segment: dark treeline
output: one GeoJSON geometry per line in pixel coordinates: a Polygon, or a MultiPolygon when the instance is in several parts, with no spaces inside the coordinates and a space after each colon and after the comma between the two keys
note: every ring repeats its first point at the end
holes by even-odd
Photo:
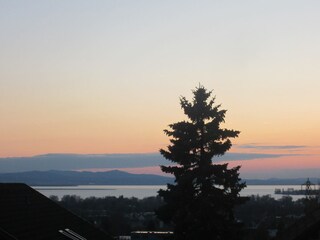
{"type": "Polygon", "coordinates": [[[115,236],[120,235],[130,235],[130,231],[141,230],[169,230],[170,228],[162,224],[156,217],[154,211],[163,204],[163,202],[160,197],[150,197],[142,199],[118,197],[107,197],[101,198],[91,197],[83,199],[78,196],[72,195],[66,195],[60,200],[55,196],[51,196],[50,198],[65,208],[92,223],[101,229],[115,236]]]}
{"type": "Polygon", "coordinates": [[[278,232],[283,230],[305,214],[305,204],[304,200],[293,201],[291,196],[284,196],[280,199],[276,200],[267,195],[265,196],[251,196],[249,201],[235,209],[235,217],[243,223],[245,231],[247,232],[246,239],[257,239],[261,240],[268,239],[272,239],[278,232]]]}
{"type": "MultiPolygon", "coordinates": [[[[100,198],[92,197],[83,199],[78,196],[72,195],[66,195],[60,200],[54,196],[50,198],[62,206],[85,219],[91,222],[103,230],[112,234],[115,236],[120,235],[130,235],[130,231],[143,230],[171,230],[172,228],[158,220],[154,212],[165,202],[159,197],[150,197],[142,199],[118,197],[108,197],[100,198]]],[[[285,196],[278,200],[273,199],[269,196],[251,196],[249,200],[235,209],[235,215],[237,220],[242,223],[246,232],[246,239],[271,239],[277,232],[282,230],[306,214],[308,210],[312,207],[313,201],[308,202],[304,199],[293,201],[290,196],[285,196]]]]}

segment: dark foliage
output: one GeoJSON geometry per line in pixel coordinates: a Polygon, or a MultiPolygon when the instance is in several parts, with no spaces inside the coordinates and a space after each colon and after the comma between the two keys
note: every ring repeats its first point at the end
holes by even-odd
{"type": "MultiPolygon", "coordinates": [[[[130,235],[130,231],[145,230],[151,230],[162,231],[172,230],[172,226],[163,226],[154,214],[154,210],[158,208],[164,204],[163,200],[159,197],[149,197],[144,199],[116,197],[110,197],[98,198],[92,197],[84,199],[73,195],[64,197],[60,200],[54,196],[50,198],[55,201],[72,212],[93,223],[98,227],[107,232],[115,236],[120,235],[130,235]]],[[[305,207],[306,207],[305,198],[294,202],[290,196],[285,196],[277,201],[269,196],[252,196],[243,204],[236,206],[234,212],[236,220],[241,222],[244,228],[244,240],[268,239],[272,239],[269,234],[269,230],[276,230],[276,232],[284,230],[289,226],[293,224],[300,218],[306,214],[305,207]]]]}
{"type": "Polygon", "coordinates": [[[173,166],[161,166],[163,172],[175,175],[175,184],[168,184],[168,190],[159,190],[159,195],[163,198],[166,204],[157,211],[159,218],[166,222],[171,222],[174,226],[175,240],[201,239],[219,239],[239,239],[239,230],[233,214],[234,206],[244,201],[238,194],[246,185],[240,181],[239,174],[239,167],[228,168],[228,164],[212,164],[212,158],[223,155],[232,146],[230,139],[239,136],[239,131],[232,130],[221,128],[221,123],[223,123],[225,118],[226,110],[220,110],[220,105],[214,106],[215,98],[211,98],[211,92],[206,90],[203,86],[200,86],[193,91],[194,96],[192,102],[183,97],[180,98],[180,103],[188,120],[179,122],[169,125],[170,129],[164,131],[170,138],[171,145],[166,149],[161,149],[160,152],[164,157],[172,162],[173,166]]]}
{"type": "MultiPolygon", "coordinates": [[[[73,195],[67,195],[60,200],[54,196],[50,198],[55,201],[72,212],[93,223],[101,229],[115,236],[120,235],[130,235],[130,231],[137,231],[141,230],[152,231],[163,231],[172,230],[172,227],[168,225],[164,226],[155,216],[154,211],[164,204],[163,200],[158,197],[149,197],[144,199],[116,197],[110,197],[98,198],[92,197],[84,199],[73,195]]],[[[291,197],[285,196],[277,201],[269,196],[253,196],[243,204],[236,206],[234,212],[236,220],[241,222],[244,228],[244,240],[267,239],[272,239],[269,234],[269,230],[275,230],[280,232],[296,222],[300,218],[306,214],[306,204],[304,199],[293,201],[291,197]]]]}
{"type": "Polygon", "coordinates": [[[50,198],[69,210],[94,224],[101,229],[115,236],[120,235],[130,235],[130,231],[145,230],[168,230],[167,226],[160,225],[160,221],[155,216],[154,211],[162,205],[163,201],[158,197],[150,197],[142,199],[118,197],[107,197],[101,198],[91,197],[83,199],[75,195],[66,195],[60,200],[55,196],[51,196],[50,198]]]}
{"type": "Polygon", "coordinates": [[[250,240],[254,240],[258,239],[260,240],[267,239],[265,240],[273,239],[271,232],[274,232],[275,235],[284,230],[289,226],[295,223],[299,219],[304,216],[305,210],[304,212],[305,206],[304,199],[293,201],[291,196],[284,196],[280,199],[276,200],[267,195],[265,196],[251,196],[250,199],[246,203],[236,207],[235,211],[235,215],[237,219],[243,223],[246,230],[245,238],[243,239],[250,240]]]}

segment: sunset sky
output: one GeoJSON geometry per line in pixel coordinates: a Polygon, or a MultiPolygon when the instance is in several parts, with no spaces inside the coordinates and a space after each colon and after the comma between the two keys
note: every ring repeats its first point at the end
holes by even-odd
{"type": "Polygon", "coordinates": [[[0,0],[0,158],[31,156],[52,153],[102,154],[107,153],[155,153],[169,143],[162,130],[169,124],[185,119],[178,102],[180,95],[192,99],[191,90],[200,84],[213,91],[217,104],[228,110],[224,127],[240,130],[241,134],[234,142],[233,153],[264,153],[283,154],[279,157],[233,161],[233,164],[241,164],[243,173],[281,170],[318,169],[320,178],[320,27],[320,2],[315,0],[305,1],[286,0],[202,1],[177,0],[171,1],[130,0],[114,1],[103,0],[87,1],[81,0],[59,1],[47,0],[15,1],[0,0]]]}

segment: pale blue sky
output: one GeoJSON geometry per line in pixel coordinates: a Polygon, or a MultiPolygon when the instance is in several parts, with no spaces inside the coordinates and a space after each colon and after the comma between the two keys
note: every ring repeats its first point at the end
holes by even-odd
{"type": "Polygon", "coordinates": [[[133,152],[155,152],[169,142],[161,131],[170,123],[181,120],[182,116],[178,102],[179,95],[191,98],[191,90],[200,82],[209,89],[214,89],[219,103],[228,110],[227,125],[242,132],[236,143],[241,144],[255,143],[268,145],[317,145],[320,139],[319,81],[320,73],[320,29],[320,1],[314,1],[148,1],[42,1],[11,1],[0,0],[0,157],[43,154],[49,152],[96,153],[133,152]]]}

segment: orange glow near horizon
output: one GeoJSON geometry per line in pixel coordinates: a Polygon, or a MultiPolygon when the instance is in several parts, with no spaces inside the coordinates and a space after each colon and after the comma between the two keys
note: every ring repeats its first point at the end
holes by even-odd
{"type": "Polygon", "coordinates": [[[266,170],[279,169],[277,170],[286,169],[295,169],[310,168],[308,169],[315,168],[320,168],[320,155],[303,155],[299,156],[290,156],[275,158],[269,158],[252,160],[238,161],[230,161],[229,164],[230,167],[239,166],[241,166],[241,170],[245,171],[249,171],[253,172],[257,170],[266,170]]]}
{"type": "MultiPolygon", "coordinates": [[[[302,155],[300,156],[296,156],[273,158],[247,160],[237,161],[230,161],[224,163],[228,163],[229,168],[237,166],[241,166],[240,171],[240,176],[256,172],[262,171],[271,172],[275,169],[279,170],[283,170],[314,169],[320,169],[320,155],[302,155]]],[[[160,168],[160,166],[153,166],[151,167],[127,168],[110,168],[102,169],[104,168],[96,169],[82,169],[77,171],[84,171],[101,172],[113,170],[118,170],[127,172],[135,174],[153,174],[165,176],[171,176],[173,175],[163,173],[160,168]]],[[[225,162],[217,162],[217,164],[222,164],[225,162]]],[[[170,164],[170,162],[167,163],[170,164]]]]}

